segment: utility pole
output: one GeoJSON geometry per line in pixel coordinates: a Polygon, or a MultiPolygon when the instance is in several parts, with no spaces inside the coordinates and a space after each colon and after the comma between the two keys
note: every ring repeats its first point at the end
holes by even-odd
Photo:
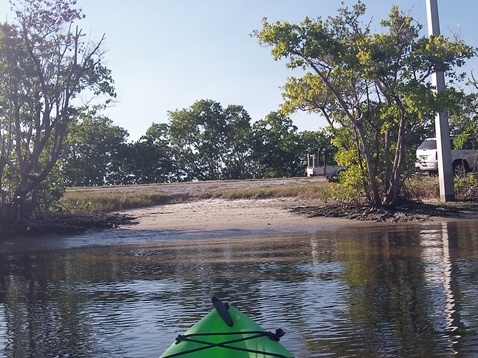
{"type": "MultiPolygon", "coordinates": [[[[437,147],[438,159],[438,171],[440,195],[440,201],[447,202],[455,200],[454,187],[454,179],[451,160],[451,146],[449,125],[448,120],[448,116],[446,112],[439,112],[435,119],[435,126],[437,147]]],[[[440,28],[439,21],[437,0],[426,0],[427,8],[427,19],[429,36],[436,36],[440,35],[440,28]]],[[[432,80],[436,88],[437,94],[445,89],[445,80],[443,71],[438,71],[432,74],[432,80]]]]}

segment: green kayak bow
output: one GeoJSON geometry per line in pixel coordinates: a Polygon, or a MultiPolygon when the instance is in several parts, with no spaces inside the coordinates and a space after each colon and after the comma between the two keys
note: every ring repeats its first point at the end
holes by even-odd
{"type": "Polygon", "coordinates": [[[206,358],[266,358],[270,357],[293,358],[292,354],[284,348],[279,341],[285,332],[281,329],[271,332],[266,331],[252,320],[234,307],[222,302],[213,296],[212,301],[214,309],[185,332],[177,337],[175,342],[163,353],[160,358],[184,357],[206,358]]]}

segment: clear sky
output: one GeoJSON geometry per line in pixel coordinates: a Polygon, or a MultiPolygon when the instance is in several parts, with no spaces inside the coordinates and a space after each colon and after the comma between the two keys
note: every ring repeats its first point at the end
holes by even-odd
{"type": "MultiPolygon", "coordinates": [[[[106,65],[112,70],[118,96],[116,103],[105,112],[116,124],[128,130],[133,141],[143,135],[152,123],[168,122],[168,111],[187,108],[199,99],[210,99],[221,103],[224,108],[230,105],[243,105],[254,121],[262,119],[270,112],[277,110],[282,100],[280,87],[293,72],[285,67],[284,62],[274,62],[270,54],[270,49],[262,47],[250,35],[253,30],[261,28],[261,19],[266,16],[270,21],[283,20],[298,23],[307,16],[313,18],[335,15],[342,1],[336,0],[77,0],[87,18],[80,25],[94,40],[106,35],[106,65]]],[[[470,45],[478,46],[477,16],[478,12],[478,0],[438,0],[440,16],[441,33],[448,36],[455,32],[470,45]]],[[[426,0],[362,0],[367,6],[367,18],[373,18],[375,26],[379,29],[379,21],[387,16],[391,6],[395,4],[415,18],[426,27],[426,0]]],[[[325,124],[318,116],[299,113],[291,117],[300,130],[316,130],[325,124]]],[[[8,0],[0,0],[0,11],[7,20],[8,0]]],[[[357,1],[343,0],[349,6],[357,1]]]]}

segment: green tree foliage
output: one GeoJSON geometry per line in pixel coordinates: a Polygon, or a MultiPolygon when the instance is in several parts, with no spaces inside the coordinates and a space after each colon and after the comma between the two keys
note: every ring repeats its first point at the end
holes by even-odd
{"type": "Polygon", "coordinates": [[[225,139],[224,148],[225,154],[223,158],[225,170],[223,173],[223,179],[246,179],[254,177],[254,166],[251,159],[252,154],[251,141],[252,136],[251,119],[248,113],[242,106],[236,105],[229,105],[224,111],[228,134],[225,139]]]}
{"type": "Polygon", "coordinates": [[[112,120],[103,116],[97,116],[94,110],[80,116],[80,121],[71,123],[64,158],[61,166],[67,185],[72,186],[98,186],[106,184],[111,184],[110,176],[114,175],[120,171],[118,166],[122,164],[124,159],[120,158],[120,153],[122,153],[125,145],[128,134],[126,130],[113,124],[112,120]]]}
{"type": "MultiPolygon", "coordinates": [[[[335,158],[338,148],[331,142],[334,136],[332,132],[327,128],[322,128],[321,130],[315,131],[306,131],[299,133],[299,137],[300,148],[297,150],[302,150],[306,153],[311,155],[315,155],[318,160],[320,165],[324,165],[324,160],[326,165],[336,164],[335,158]]],[[[306,162],[304,166],[310,164],[306,162]]]]}
{"type": "Polygon", "coordinates": [[[100,115],[96,107],[84,112],[71,124],[67,142],[67,151],[61,163],[61,170],[64,184],[71,186],[142,184],[183,181],[187,180],[240,179],[305,175],[306,154],[326,149],[328,157],[332,159],[335,149],[331,143],[330,133],[326,131],[309,131],[298,133],[290,118],[274,111],[264,119],[251,126],[249,116],[242,106],[231,105],[223,109],[219,103],[207,99],[194,103],[190,108],[171,113],[171,123],[154,123],[137,142],[126,142],[128,135],[125,129],[113,124],[112,120],[100,115]]]}
{"type": "Polygon", "coordinates": [[[73,123],[67,142],[68,148],[61,167],[65,183],[70,186],[91,186],[157,183],[175,181],[175,164],[169,140],[169,126],[165,124],[153,124],[139,140],[133,143],[127,142],[128,134],[126,130],[116,125],[108,118],[97,115],[94,109],[78,122],[73,123]]]}
{"type": "Polygon", "coordinates": [[[211,100],[201,100],[194,103],[190,108],[169,112],[170,122],[170,139],[178,170],[176,177],[182,180],[201,180],[224,179],[235,177],[247,177],[248,158],[250,151],[249,141],[250,125],[250,117],[242,106],[229,106],[225,109],[218,103],[211,100]]]}
{"type": "Polygon", "coordinates": [[[472,79],[468,81],[469,86],[469,90],[467,94],[461,98],[458,108],[450,113],[450,129],[452,133],[460,137],[461,141],[456,141],[456,145],[465,140],[467,136],[478,136],[478,82],[472,75],[472,79]]]}
{"type": "Polygon", "coordinates": [[[81,93],[114,95],[110,73],[102,64],[103,53],[101,49],[103,39],[93,43],[85,40],[85,36],[75,24],[83,18],[81,11],[75,8],[75,0],[11,0],[12,8],[16,15],[14,23],[0,25],[0,150],[1,154],[0,171],[0,181],[2,188],[2,215],[7,216],[12,215],[30,218],[39,207],[39,203],[44,201],[41,196],[52,191],[44,190],[45,184],[57,182],[49,176],[56,172],[64,148],[64,143],[71,121],[79,114],[74,102],[81,93]]]}
{"type": "Polygon", "coordinates": [[[329,122],[333,130],[340,129],[334,140],[341,150],[337,157],[340,164],[348,167],[348,184],[357,188],[357,194],[365,196],[370,205],[376,208],[392,206],[399,201],[404,178],[404,171],[411,156],[410,149],[416,135],[426,126],[437,111],[445,109],[453,104],[459,94],[451,87],[436,98],[429,76],[436,71],[443,71],[451,84],[461,78],[452,71],[454,67],[463,65],[466,59],[473,55],[473,49],[458,40],[451,40],[440,36],[420,37],[421,26],[395,6],[390,10],[389,18],[381,22],[384,32],[373,34],[370,29],[370,23],[362,20],[366,6],[359,2],[352,7],[340,8],[339,16],[314,20],[307,18],[299,25],[286,22],[271,23],[264,19],[262,30],[253,32],[261,44],[270,47],[274,60],[287,59],[287,66],[293,69],[300,68],[306,72],[302,78],[291,78],[284,87],[286,101],[283,110],[287,112],[299,109],[322,114],[329,122]]]}
{"type": "Polygon", "coordinates": [[[144,184],[177,181],[175,177],[176,169],[175,155],[174,155],[170,144],[169,135],[169,124],[159,123],[161,124],[154,124],[149,128],[144,136],[138,141],[127,146],[127,152],[123,157],[124,165],[122,170],[123,176],[122,184],[144,184]]]}
{"type": "Polygon", "coordinates": [[[291,119],[278,112],[272,112],[264,119],[256,122],[253,126],[253,158],[257,164],[257,177],[286,177],[303,175],[305,165],[304,160],[306,153],[307,143],[300,143],[300,137],[297,132],[297,127],[293,125],[291,119]]]}

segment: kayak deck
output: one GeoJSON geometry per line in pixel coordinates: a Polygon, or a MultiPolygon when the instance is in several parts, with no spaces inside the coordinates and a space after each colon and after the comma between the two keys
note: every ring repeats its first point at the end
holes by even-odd
{"type": "Polygon", "coordinates": [[[256,323],[233,306],[225,304],[213,297],[214,309],[208,314],[186,331],[183,335],[179,335],[174,343],[162,354],[160,358],[185,357],[193,357],[197,358],[208,357],[260,358],[273,357],[290,358],[294,356],[283,347],[279,340],[285,334],[280,328],[273,333],[266,331],[256,323]]]}

